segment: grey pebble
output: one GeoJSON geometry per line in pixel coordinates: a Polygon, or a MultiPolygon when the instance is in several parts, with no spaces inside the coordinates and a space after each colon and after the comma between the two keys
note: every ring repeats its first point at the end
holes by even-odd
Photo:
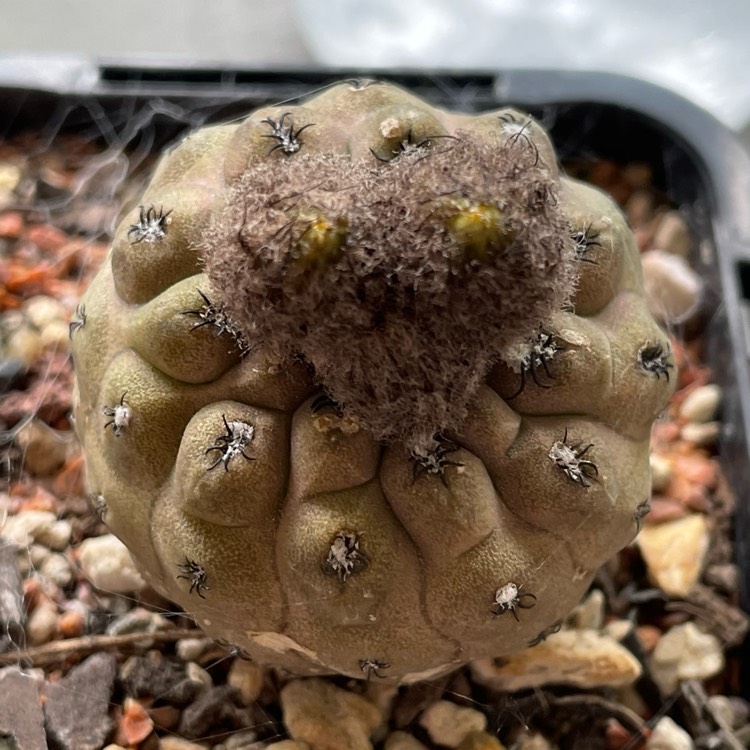
{"type": "Polygon", "coordinates": [[[29,675],[20,671],[17,667],[8,667],[0,671],[0,741],[10,738],[10,743],[4,746],[16,750],[46,750],[47,745],[44,727],[44,715],[39,698],[39,682],[29,675]]]}
{"type": "Polygon", "coordinates": [[[5,651],[9,646],[13,648],[25,648],[25,612],[23,598],[21,577],[18,565],[17,545],[0,537],[0,631],[2,635],[0,639],[0,651],[5,651]]]}
{"type": "Polygon", "coordinates": [[[25,364],[20,358],[11,357],[0,360],[0,396],[21,386],[28,370],[25,364]]]}
{"type": "Polygon", "coordinates": [[[117,664],[117,658],[114,654],[98,653],[89,657],[69,672],[63,679],[45,686],[46,698],[44,708],[48,736],[52,744],[61,750],[100,750],[112,731],[113,723],[109,715],[110,702],[114,688],[117,664]]]}
{"type": "Polygon", "coordinates": [[[184,665],[161,658],[154,658],[143,656],[132,656],[125,661],[120,670],[119,679],[128,695],[138,699],[149,698],[180,707],[188,705],[205,689],[202,684],[190,678],[184,665]]]}
{"type": "Polygon", "coordinates": [[[243,707],[236,690],[230,686],[222,685],[205,690],[195,701],[184,710],[178,728],[178,733],[189,739],[199,738],[210,734],[214,727],[230,728],[236,730],[247,728],[255,723],[255,713],[252,707],[243,707]]]}

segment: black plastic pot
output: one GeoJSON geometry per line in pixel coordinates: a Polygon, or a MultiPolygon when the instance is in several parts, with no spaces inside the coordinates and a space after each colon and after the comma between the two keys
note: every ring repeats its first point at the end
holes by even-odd
{"type": "Polygon", "coordinates": [[[474,111],[512,104],[533,112],[550,131],[562,160],[583,156],[605,157],[618,162],[649,162],[658,187],[683,210],[700,242],[694,264],[707,283],[708,318],[705,330],[709,364],[724,391],[723,416],[719,459],[738,500],[736,519],[736,558],[742,572],[741,595],[744,608],[750,611],[750,507],[746,491],[750,484],[750,372],[747,364],[750,350],[750,156],[734,134],[708,113],[671,92],[638,80],[608,74],[518,70],[464,74],[333,70],[301,71],[221,69],[94,62],[81,59],[0,58],[0,137],[31,128],[51,134],[73,130],[142,150],[155,151],[187,129],[207,122],[231,118],[263,104],[296,98],[342,78],[378,78],[391,80],[440,105],[474,111]]]}

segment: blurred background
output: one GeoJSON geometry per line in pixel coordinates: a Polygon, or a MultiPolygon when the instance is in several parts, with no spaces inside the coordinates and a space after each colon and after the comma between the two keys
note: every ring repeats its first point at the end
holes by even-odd
{"type": "Polygon", "coordinates": [[[121,59],[136,56],[145,59],[292,69],[324,65],[336,67],[491,69],[515,67],[587,69],[630,74],[667,87],[706,108],[733,129],[750,135],[750,90],[743,75],[750,67],[750,3],[745,0],[713,0],[709,3],[683,0],[538,0],[532,4],[521,0],[257,0],[166,0],[128,0],[106,3],[96,0],[0,0],[0,56],[10,56],[59,53],[121,59]]]}

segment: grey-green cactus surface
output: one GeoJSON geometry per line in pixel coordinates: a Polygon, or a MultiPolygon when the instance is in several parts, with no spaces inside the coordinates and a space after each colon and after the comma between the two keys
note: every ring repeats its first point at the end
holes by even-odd
{"type": "Polygon", "coordinates": [[[474,658],[505,655],[532,645],[578,602],[600,564],[635,537],[650,497],[648,452],[651,423],[667,403],[676,380],[668,340],[646,310],[637,246],[623,216],[607,196],[560,173],[550,140],[538,123],[512,108],[472,116],[443,111],[392,85],[343,83],[295,106],[265,107],[238,123],[202,128],[164,155],[142,198],[118,227],[108,258],[86,293],[71,335],[76,374],[76,428],[85,450],[89,487],[100,499],[107,525],[129,548],[151,586],[192,614],[204,631],[260,660],[295,671],[410,681],[436,676],[474,658]]]}

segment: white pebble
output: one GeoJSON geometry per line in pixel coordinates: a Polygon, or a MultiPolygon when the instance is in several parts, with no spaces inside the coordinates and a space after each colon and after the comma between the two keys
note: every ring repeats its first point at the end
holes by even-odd
{"type": "Polygon", "coordinates": [[[665,457],[655,452],[651,452],[649,459],[651,471],[652,488],[654,492],[661,492],[665,490],[672,480],[674,472],[673,466],[671,461],[665,457]]]}
{"type": "Polygon", "coordinates": [[[694,745],[688,733],[680,727],[670,718],[666,716],[660,719],[654,728],[651,735],[646,743],[646,750],[694,750],[694,745]]]}
{"type": "Polygon", "coordinates": [[[50,641],[56,633],[58,617],[58,613],[57,606],[52,602],[46,599],[41,601],[33,611],[29,617],[26,624],[26,634],[29,646],[35,646],[42,645],[50,641]]]}
{"type": "Polygon", "coordinates": [[[425,710],[419,719],[419,723],[426,729],[432,740],[436,743],[455,748],[471,733],[485,730],[487,723],[485,715],[473,708],[460,706],[449,701],[438,700],[425,710]]]}
{"type": "Polygon", "coordinates": [[[30,545],[28,549],[28,559],[34,569],[37,569],[43,565],[47,559],[52,553],[50,549],[43,545],[34,543],[30,545]]]}
{"type": "Polygon", "coordinates": [[[50,323],[56,321],[64,321],[68,316],[66,308],[57,300],[51,297],[43,295],[38,295],[28,299],[21,308],[25,316],[33,325],[39,329],[43,328],[50,323]]]}
{"type": "Polygon", "coordinates": [[[710,544],[711,532],[707,517],[701,513],[695,513],[687,516],[643,527],[636,540],[647,569],[650,580],[667,594],[676,597],[685,597],[699,579],[710,544]]]}
{"type": "Polygon", "coordinates": [[[196,661],[211,645],[213,641],[207,638],[185,638],[178,641],[175,649],[178,657],[183,661],[187,662],[196,661]]]}
{"type": "Polygon", "coordinates": [[[696,424],[705,423],[711,421],[715,416],[722,398],[722,391],[721,387],[715,384],[708,384],[699,387],[687,395],[680,408],[680,416],[687,420],[688,422],[696,424]]]}
{"type": "Polygon", "coordinates": [[[7,335],[4,343],[3,352],[5,357],[20,359],[24,364],[29,369],[38,359],[42,351],[41,337],[39,332],[29,326],[25,326],[7,335]]]}
{"type": "Polygon", "coordinates": [[[99,537],[88,538],[81,543],[78,549],[79,561],[84,573],[97,588],[114,593],[129,593],[139,591],[144,587],[145,583],[135,566],[129,552],[123,543],[115,535],[110,534],[99,537]]]}
{"type": "Polygon", "coordinates": [[[701,300],[703,283],[701,278],[683,258],[658,250],[650,250],[641,255],[645,290],[649,311],[659,320],[667,324],[676,324],[686,321],[696,312],[701,300]]]}
{"type": "Polygon", "coordinates": [[[51,322],[44,326],[40,333],[40,342],[43,348],[56,350],[69,347],[69,324],[61,320],[51,322]]]}
{"type": "Polygon", "coordinates": [[[605,603],[604,594],[598,589],[593,589],[583,602],[576,607],[568,618],[568,622],[571,627],[582,629],[591,629],[598,630],[602,628],[604,622],[605,608],[605,603]]]}
{"type": "Polygon", "coordinates": [[[694,445],[700,447],[707,447],[715,444],[720,436],[721,430],[721,422],[712,421],[701,424],[688,423],[682,426],[680,433],[681,439],[694,445]]]}
{"type": "Polygon", "coordinates": [[[48,555],[40,568],[40,572],[44,578],[51,581],[61,588],[67,587],[73,579],[73,570],[68,560],[64,555],[57,553],[53,553],[48,555]]]}
{"type": "Polygon", "coordinates": [[[203,668],[195,662],[189,662],[186,666],[186,673],[187,677],[191,682],[195,682],[200,684],[207,688],[213,687],[213,681],[209,673],[203,668]]]}
{"type": "Polygon", "coordinates": [[[702,632],[692,621],[675,626],[665,633],[658,642],[651,656],[651,667],[653,678],[663,692],[667,694],[673,692],[683,680],[702,680],[717,675],[724,667],[724,659],[723,650],[719,641],[714,635],[702,632]]]}
{"type": "Polygon", "coordinates": [[[26,510],[7,518],[0,529],[4,537],[16,543],[19,547],[24,548],[37,541],[39,535],[44,533],[50,526],[56,522],[56,517],[52,512],[37,510],[26,510]]]}
{"type": "Polygon", "coordinates": [[[547,739],[542,734],[527,734],[523,733],[516,741],[514,745],[514,750],[553,750],[553,747],[547,739]]]}
{"type": "Polygon", "coordinates": [[[601,632],[618,642],[622,642],[633,630],[633,624],[630,620],[624,619],[616,619],[608,621],[601,632]]]}
{"type": "Polygon", "coordinates": [[[72,532],[72,525],[66,520],[62,519],[51,524],[42,530],[36,537],[37,541],[56,551],[63,551],[68,547],[72,532]]]}

